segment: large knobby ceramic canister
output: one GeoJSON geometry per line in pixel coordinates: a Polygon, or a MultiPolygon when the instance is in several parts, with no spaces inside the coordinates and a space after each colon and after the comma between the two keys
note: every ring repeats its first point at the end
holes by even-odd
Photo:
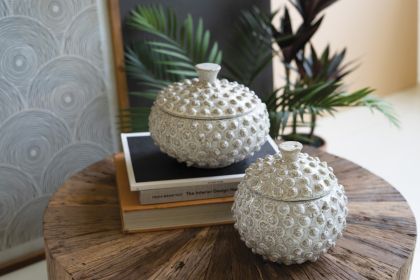
{"type": "Polygon", "coordinates": [[[184,162],[188,165],[205,168],[214,168],[223,167],[242,160],[259,150],[266,140],[269,130],[269,120],[266,106],[251,89],[235,82],[230,82],[226,79],[218,80],[217,75],[221,68],[218,64],[204,63],[196,65],[199,78],[189,79],[169,85],[165,90],[161,91],[152,107],[149,119],[149,127],[152,138],[162,151],[180,162],[184,162]]]}
{"type": "Polygon", "coordinates": [[[238,187],[232,209],[236,228],[245,244],[256,253],[271,261],[285,264],[302,263],[308,260],[315,261],[330,248],[334,246],[346,225],[347,207],[347,199],[345,195],[343,186],[339,184],[332,168],[317,158],[301,152],[302,146],[299,142],[290,141],[279,144],[281,153],[258,160],[247,169],[245,177],[238,187]]]}

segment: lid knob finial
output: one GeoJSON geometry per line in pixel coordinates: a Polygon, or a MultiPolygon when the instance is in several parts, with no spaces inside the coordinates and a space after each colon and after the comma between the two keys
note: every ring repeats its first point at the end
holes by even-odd
{"type": "Polygon", "coordinates": [[[217,64],[213,63],[203,63],[195,65],[195,69],[197,70],[199,78],[200,81],[212,83],[212,82],[216,81],[217,77],[218,74],[221,69],[221,66],[217,64]]]}
{"type": "Polygon", "coordinates": [[[300,142],[294,141],[288,141],[281,143],[279,146],[283,159],[288,162],[292,162],[297,160],[298,156],[301,151],[303,147],[303,146],[300,142]]]}

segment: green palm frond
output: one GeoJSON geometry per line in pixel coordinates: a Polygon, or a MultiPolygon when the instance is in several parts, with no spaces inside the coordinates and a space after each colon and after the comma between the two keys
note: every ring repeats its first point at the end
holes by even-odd
{"type": "Polygon", "coordinates": [[[400,122],[396,113],[391,105],[383,100],[373,96],[367,96],[355,102],[354,106],[361,106],[368,107],[372,112],[376,111],[381,113],[387,118],[390,123],[397,127],[400,127],[400,122]]]}
{"type": "Polygon", "coordinates": [[[233,43],[230,47],[229,55],[223,62],[224,67],[228,73],[228,78],[229,78],[251,87],[253,82],[262,71],[266,67],[271,63],[273,54],[271,44],[272,46],[271,21],[274,15],[268,15],[264,13],[256,7],[251,8],[253,9],[242,11],[237,23],[235,26],[235,31],[233,43]]]}
{"type": "Polygon", "coordinates": [[[288,111],[277,111],[269,110],[270,130],[269,135],[274,139],[275,139],[279,136],[279,132],[283,133],[288,124],[289,116],[290,115],[288,111]]]}
{"type": "Polygon", "coordinates": [[[126,73],[148,92],[152,91],[154,92],[158,91],[169,84],[172,78],[170,74],[166,72],[164,68],[154,62],[156,61],[163,60],[167,57],[159,53],[154,52],[147,43],[139,42],[132,45],[126,49],[125,57],[126,59],[126,73]]]}
{"type": "Polygon", "coordinates": [[[279,134],[283,134],[286,127],[292,127],[293,131],[298,127],[309,127],[311,132],[309,134],[311,137],[316,125],[317,116],[327,114],[334,116],[338,108],[343,107],[368,107],[372,112],[376,111],[382,113],[394,126],[399,127],[399,122],[397,117],[390,104],[378,98],[370,95],[374,90],[371,88],[363,88],[350,93],[343,91],[341,81],[331,81],[327,82],[318,82],[317,84],[296,86],[292,89],[285,87],[279,89],[273,92],[265,101],[269,113],[271,124],[270,136],[277,138],[279,134]],[[305,115],[310,116],[309,120],[304,118],[305,115]]]}
{"type": "MultiPolygon", "coordinates": [[[[211,42],[211,32],[204,28],[204,23],[200,17],[196,22],[190,14],[180,23],[175,13],[171,8],[164,8],[160,5],[138,5],[131,13],[127,19],[127,25],[134,29],[143,33],[148,39],[139,41],[129,42],[125,52],[126,66],[126,71],[129,77],[137,83],[140,89],[128,94],[150,100],[154,100],[160,90],[166,87],[172,82],[178,81],[188,78],[193,78],[197,76],[194,65],[198,63],[209,62],[221,64],[222,58],[222,53],[217,42],[211,42]]],[[[121,128],[126,130],[143,130],[147,128],[149,108],[131,108],[121,112],[121,128]]]]}
{"type": "Polygon", "coordinates": [[[182,24],[179,23],[175,13],[171,8],[164,8],[160,5],[139,5],[132,12],[127,20],[127,24],[134,29],[147,33],[153,39],[135,43],[142,46],[135,51],[142,62],[148,58],[144,55],[153,56],[153,64],[146,64],[146,69],[140,67],[136,64],[131,64],[132,60],[127,60],[127,66],[131,68],[131,72],[133,79],[141,75],[153,73],[153,78],[169,82],[177,81],[187,78],[197,77],[194,67],[195,63],[208,62],[221,63],[222,58],[222,54],[217,42],[211,43],[211,35],[209,30],[205,29],[201,17],[195,23],[192,16],[188,15],[184,20],[182,24]],[[152,71],[147,72],[152,67],[161,70],[157,73],[152,71]]]}

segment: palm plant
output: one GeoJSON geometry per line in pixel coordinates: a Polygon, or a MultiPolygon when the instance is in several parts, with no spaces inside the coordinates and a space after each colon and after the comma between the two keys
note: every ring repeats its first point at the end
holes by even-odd
{"type": "MultiPolygon", "coordinates": [[[[194,65],[203,62],[212,62],[220,64],[222,60],[222,53],[217,42],[211,42],[211,36],[210,31],[205,29],[201,17],[195,22],[190,14],[180,24],[174,11],[169,8],[164,8],[160,5],[138,5],[131,13],[127,20],[127,24],[134,29],[145,33],[148,39],[131,42],[126,49],[126,70],[129,76],[135,80],[140,87],[140,91],[131,92],[128,94],[153,101],[160,90],[173,82],[188,78],[193,78],[197,76],[194,65]]],[[[148,129],[148,121],[149,107],[133,107],[122,111],[120,121],[121,131],[140,131],[148,129]]]]}
{"type": "Polygon", "coordinates": [[[229,47],[226,52],[227,54],[223,61],[223,67],[228,71],[226,75],[228,79],[237,81],[250,87],[252,87],[255,80],[261,73],[272,61],[273,54],[272,47],[272,34],[271,29],[267,22],[271,22],[275,14],[267,15],[258,8],[254,6],[249,10],[243,10],[240,15],[234,27],[233,39],[230,43],[229,47]]]}
{"type": "Polygon", "coordinates": [[[398,121],[389,105],[383,101],[370,95],[374,90],[368,87],[348,93],[344,87],[343,78],[354,70],[349,64],[344,64],[346,49],[330,55],[330,46],[326,47],[320,57],[311,43],[311,39],[322,23],[324,16],[319,13],[338,0],[317,0],[313,1],[299,0],[290,0],[291,4],[296,8],[300,15],[302,21],[298,28],[294,31],[288,8],[284,7],[283,14],[280,18],[280,28],[276,28],[272,22],[265,21],[272,28],[273,40],[279,51],[275,54],[280,56],[285,71],[285,85],[275,91],[265,100],[269,111],[271,124],[271,136],[276,138],[280,135],[284,140],[296,140],[306,144],[317,145],[317,138],[313,136],[316,125],[317,116],[327,113],[333,115],[339,107],[364,106],[380,112],[386,116],[391,123],[398,125],[398,121]],[[309,133],[302,133],[297,130],[302,127],[309,127],[309,133]],[[285,127],[291,127],[291,133],[285,134],[285,127]]]}
{"type": "MultiPolygon", "coordinates": [[[[280,136],[284,139],[297,140],[307,144],[316,145],[314,134],[318,116],[325,114],[334,114],[339,107],[364,106],[382,113],[392,123],[398,126],[398,121],[390,105],[370,95],[374,90],[368,87],[351,92],[345,90],[343,79],[354,70],[351,64],[344,64],[346,49],[332,54],[328,45],[319,55],[311,43],[312,38],[319,28],[324,18],[323,11],[338,0],[288,0],[301,16],[301,23],[297,28],[293,28],[288,6],[283,7],[278,29],[273,23],[273,19],[280,11],[268,15],[256,7],[242,12],[235,26],[235,33],[229,51],[230,55],[222,61],[222,54],[217,42],[211,42],[210,32],[204,28],[202,18],[195,22],[189,14],[180,25],[173,10],[159,6],[139,5],[129,16],[127,24],[135,29],[147,34],[152,39],[132,42],[126,51],[126,68],[129,76],[137,81],[142,90],[129,93],[150,100],[155,99],[158,92],[172,82],[197,76],[193,65],[202,62],[212,62],[224,65],[226,77],[252,88],[254,81],[272,61],[273,57],[280,58],[284,67],[284,86],[276,89],[264,99],[268,109],[271,123],[270,134],[274,139],[280,136]],[[302,133],[301,128],[309,129],[309,133],[302,133]],[[286,134],[286,127],[291,129],[286,134]]],[[[122,112],[121,123],[122,130],[147,130],[147,122],[149,111],[148,107],[129,108],[122,112]]]]}

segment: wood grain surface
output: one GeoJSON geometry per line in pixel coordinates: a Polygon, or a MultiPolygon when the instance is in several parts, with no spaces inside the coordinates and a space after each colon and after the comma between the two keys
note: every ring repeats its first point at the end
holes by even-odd
{"type": "Polygon", "coordinates": [[[68,180],[52,198],[44,215],[44,233],[49,279],[242,279],[408,279],[416,240],[416,228],[415,219],[407,203],[398,191],[385,181],[353,163],[346,160],[320,151],[308,151],[329,162],[340,181],[345,187],[349,200],[348,225],[343,236],[334,248],[316,262],[287,266],[264,261],[260,256],[253,254],[242,242],[232,225],[207,227],[203,228],[173,230],[149,233],[125,234],[121,232],[120,216],[115,181],[114,166],[110,158],[92,166],[68,180]]]}

